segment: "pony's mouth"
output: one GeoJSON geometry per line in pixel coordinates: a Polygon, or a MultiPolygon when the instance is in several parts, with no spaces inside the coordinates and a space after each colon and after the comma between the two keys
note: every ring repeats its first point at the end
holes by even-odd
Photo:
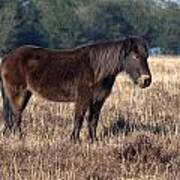
{"type": "Polygon", "coordinates": [[[138,78],[137,83],[140,88],[145,88],[149,86],[150,86],[151,82],[151,76],[147,75],[142,75],[138,78]]]}

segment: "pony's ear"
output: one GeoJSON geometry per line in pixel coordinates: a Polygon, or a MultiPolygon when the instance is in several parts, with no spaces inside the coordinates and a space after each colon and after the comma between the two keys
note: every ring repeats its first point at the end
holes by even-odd
{"type": "Polygon", "coordinates": [[[125,57],[132,51],[133,39],[130,37],[129,37],[125,39],[123,43],[125,55],[125,57]]]}

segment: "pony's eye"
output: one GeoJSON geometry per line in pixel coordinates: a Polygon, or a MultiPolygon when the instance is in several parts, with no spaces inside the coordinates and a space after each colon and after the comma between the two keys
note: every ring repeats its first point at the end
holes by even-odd
{"type": "Polygon", "coordinates": [[[134,54],[133,53],[132,58],[136,60],[137,59],[140,57],[136,54],[134,54]]]}

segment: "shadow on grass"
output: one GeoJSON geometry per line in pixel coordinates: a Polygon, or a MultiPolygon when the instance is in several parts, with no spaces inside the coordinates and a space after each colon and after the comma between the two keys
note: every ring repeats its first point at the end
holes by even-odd
{"type": "MultiPolygon", "coordinates": [[[[140,132],[147,132],[155,134],[163,135],[167,135],[171,128],[164,125],[158,123],[154,124],[146,123],[147,124],[141,123],[137,123],[139,124],[130,121],[130,120],[124,118],[123,116],[119,115],[113,122],[109,127],[104,127],[103,131],[101,133],[101,137],[111,136],[115,136],[121,134],[129,135],[127,134],[135,131],[140,132]]],[[[172,131],[175,132],[174,128],[173,127],[172,131]]]]}

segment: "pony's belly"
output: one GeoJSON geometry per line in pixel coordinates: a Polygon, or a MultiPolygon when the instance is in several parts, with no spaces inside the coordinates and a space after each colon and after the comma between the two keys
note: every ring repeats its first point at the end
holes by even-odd
{"type": "Polygon", "coordinates": [[[75,101],[76,97],[76,89],[77,89],[75,85],[74,84],[70,84],[62,83],[62,85],[59,85],[57,82],[57,86],[48,86],[48,83],[47,86],[33,85],[33,83],[30,83],[28,87],[29,91],[30,91],[34,94],[48,100],[58,102],[71,102],[75,101]]]}
{"type": "Polygon", "coordinates": [[[68,96],[66,92],[64,93],[58,92],[58,91],[55,93],[54,93],[50,91],[48,93],[40,92],[36,92],[34,93],[41,97],[48,100],[56,102],[71,102],[75,101],[75,94],[73,93],[69,94],[68,92],[68,96]]]}

